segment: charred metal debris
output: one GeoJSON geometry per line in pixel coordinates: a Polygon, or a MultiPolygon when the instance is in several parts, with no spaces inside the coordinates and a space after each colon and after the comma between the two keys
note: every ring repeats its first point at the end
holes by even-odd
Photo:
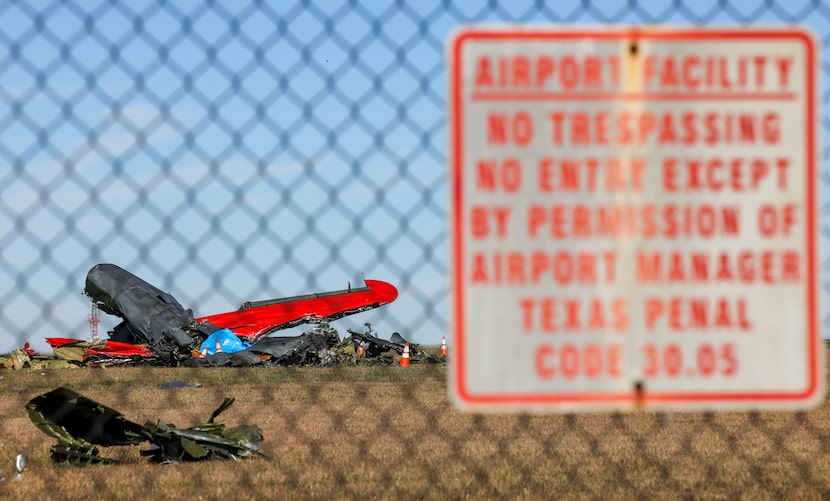
{"type": "Polygon", "coordinates": [[[40,431],[56,439],[58,443],[50,447],[51,460],[58,463],[83,464],[113,464],[119,461],[99,456],[99,447],[128,446],[149,442],[150,448],[141,451],[141,455],[156,463],[173,463],[220,459],[238,459],[265,455],[260,452],[263,436],[262,431],[257,425],[242,425],[226,429],[224,422],[215,419],[234,403],[234,398],[226,398],[210,416],[207,421],[188,428],[180,428],[160,420],[140,425],[129,420],[119,412],[64,387],[60,387],[32,399],[25,405],[29,418],[40,431]]]}
{"type": "Polygon", "coordinates": [[[186,309],[172,296],[116,265],[99,263],[88,272],[84,292],[99,310],[123,319],[109,334],[109,339],[88,341],[68,338],[46,338],[56,357],[51,359],[35,353],[28,348],[16,350],[6,358],[0,357],[0,366],[19,369],[23,367],[141,365],[172,366],[228,366],[315,365],[319,366],[377,364],[390,365],[400,360],[408,344],[408,356],[411,361],[443,362],[443,357],[427,353],[395,332],[389,340],[379,338],[367,322],[365,332],[347,331],[351,336],[341,340],[339,333],[327,322],[385,305],[397,299],[397,289],[389,283],[367,279],[363,287],[262,301],[244,302],[239,310],[196,318],[191,309],[186,309]],[[273,336],[276,331],[304,323],[313,324],[313,329],[298,336],[273,336]]]}

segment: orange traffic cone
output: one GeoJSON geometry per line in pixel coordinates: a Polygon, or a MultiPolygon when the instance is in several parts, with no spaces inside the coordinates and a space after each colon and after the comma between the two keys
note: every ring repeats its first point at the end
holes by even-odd
{"type": "Polygon", "coordinates": [[[409,344],[410,343],[406,342],[399,365],[402,367],[408,367],[410,363],[410,351],[409,344]]]}
{"type": "Polygon", "coordinates": [[[207,346],[205,346],[201,351],[200,358],[206,358],[207,356],[207,346]]]}
{"type": "Polygon", "coordinates": [[[215,353],[222,353],[222,349],[220,343],[220,342],[217,338],[216,342],[216,346],[215,353]]]}
{"type": "Polygon", "coordinates": [[[442,336],[441,348],[440,355],[441,356],[443,357],[447,355],[447,347],[446,343],[445,336],[442,336]]]}
{"type": "Polygon", "coordinates": [[[358,344],[357,355],[360,356],[364,356],[365,354],[365,350],[363,345],[363,341],[358,344]]]}

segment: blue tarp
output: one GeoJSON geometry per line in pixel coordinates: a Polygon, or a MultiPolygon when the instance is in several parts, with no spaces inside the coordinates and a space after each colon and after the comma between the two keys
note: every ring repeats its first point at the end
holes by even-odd
{"type": "Polygon", "coordinates": [[[231,330],[226,328],[213,332],[200,346],[199,351],[205,353],[205,347],[207,350],[207,355],[212,355],[216,353],[217,340],[223,353],[233,353],[247,349],[250,345],[241,341],[239,337],[234,334],[231,330]]]}

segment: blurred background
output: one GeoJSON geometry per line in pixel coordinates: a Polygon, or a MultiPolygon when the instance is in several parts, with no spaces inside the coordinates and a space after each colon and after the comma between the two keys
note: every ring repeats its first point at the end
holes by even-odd
{"type": "MultiPolygon", "coordinates": [[[[115,263],[172,294],[198,316],[234,310],[243,302],[361,285],[362,277],[392,282],[401,292],[395,303],[333,323],[341,332],[369,321],[384,339],[395,330],[416,343],[439,344],[448,322],[447,111],[446,39],[461,24],[557,24],[568,27],[613,24],[687,26],[807,26],[825,50],[830,44],[830,7],[819,1],[700,1],[691,6],[675,1],[447,1],[216,2],[212,1],[7,1],[0,3],[0,320],[0,352],[30,342],[36,350],[48,351],[44,337],[88,337],[88,299],[81,294],[88,269],[100,262],[115,263]]],[[[830,228],[821,223],[823,303],[829,289],[826,261],[830,228]]],[[[819,125],[822,162],[827,159],[830,124],[823,116],[819,125]]],[[[829,103],[827,57],[821,56],[821,103],[829,103]]],[[[825,191],[830,175],[823,168],[820,181],[822,213],[827,211],[825,191]]],[[[101,330],[111,329],[117,320],[103,315],[101,330]]]]}

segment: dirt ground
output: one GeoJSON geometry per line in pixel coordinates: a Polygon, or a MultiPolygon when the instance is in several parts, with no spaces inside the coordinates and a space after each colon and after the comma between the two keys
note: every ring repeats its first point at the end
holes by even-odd
{"type": "Polygon", "coordinates": [[[94,368],[35,371],[0,371],[0,476],[0,498],[9,499],[283,499],[413,498],[424,499],[498,498],[515,499],[566,498],[649,499],[817,499],[830,497],[830,407],[826,402],[808,412],[704,413],[598,413],[571,415],[482,415],[457,412],[448,402],[445,366],[414,363],[408,370],[398,367],[195,369],[173,368],[94,368]],[[53,440],[32,426],[23,408],[28,399],[64,384],[140,423],[159,419],[185,427],[205,420],[225,396],[234,396],[237,402],[221,416],[228,425],[258,424],[264,432],[264,458],[169,465],[148,464],[139,454],[141,447],[103,448],[101,455],[121,460],[124,464],[76,467],[52,464],[48,454],[53,440]],[[22,480],[14,480],[14,457],[21,452],[29,461],[22,480]],[[162,383],[178,380],[202,386],[164,389],[162,383]]]}

